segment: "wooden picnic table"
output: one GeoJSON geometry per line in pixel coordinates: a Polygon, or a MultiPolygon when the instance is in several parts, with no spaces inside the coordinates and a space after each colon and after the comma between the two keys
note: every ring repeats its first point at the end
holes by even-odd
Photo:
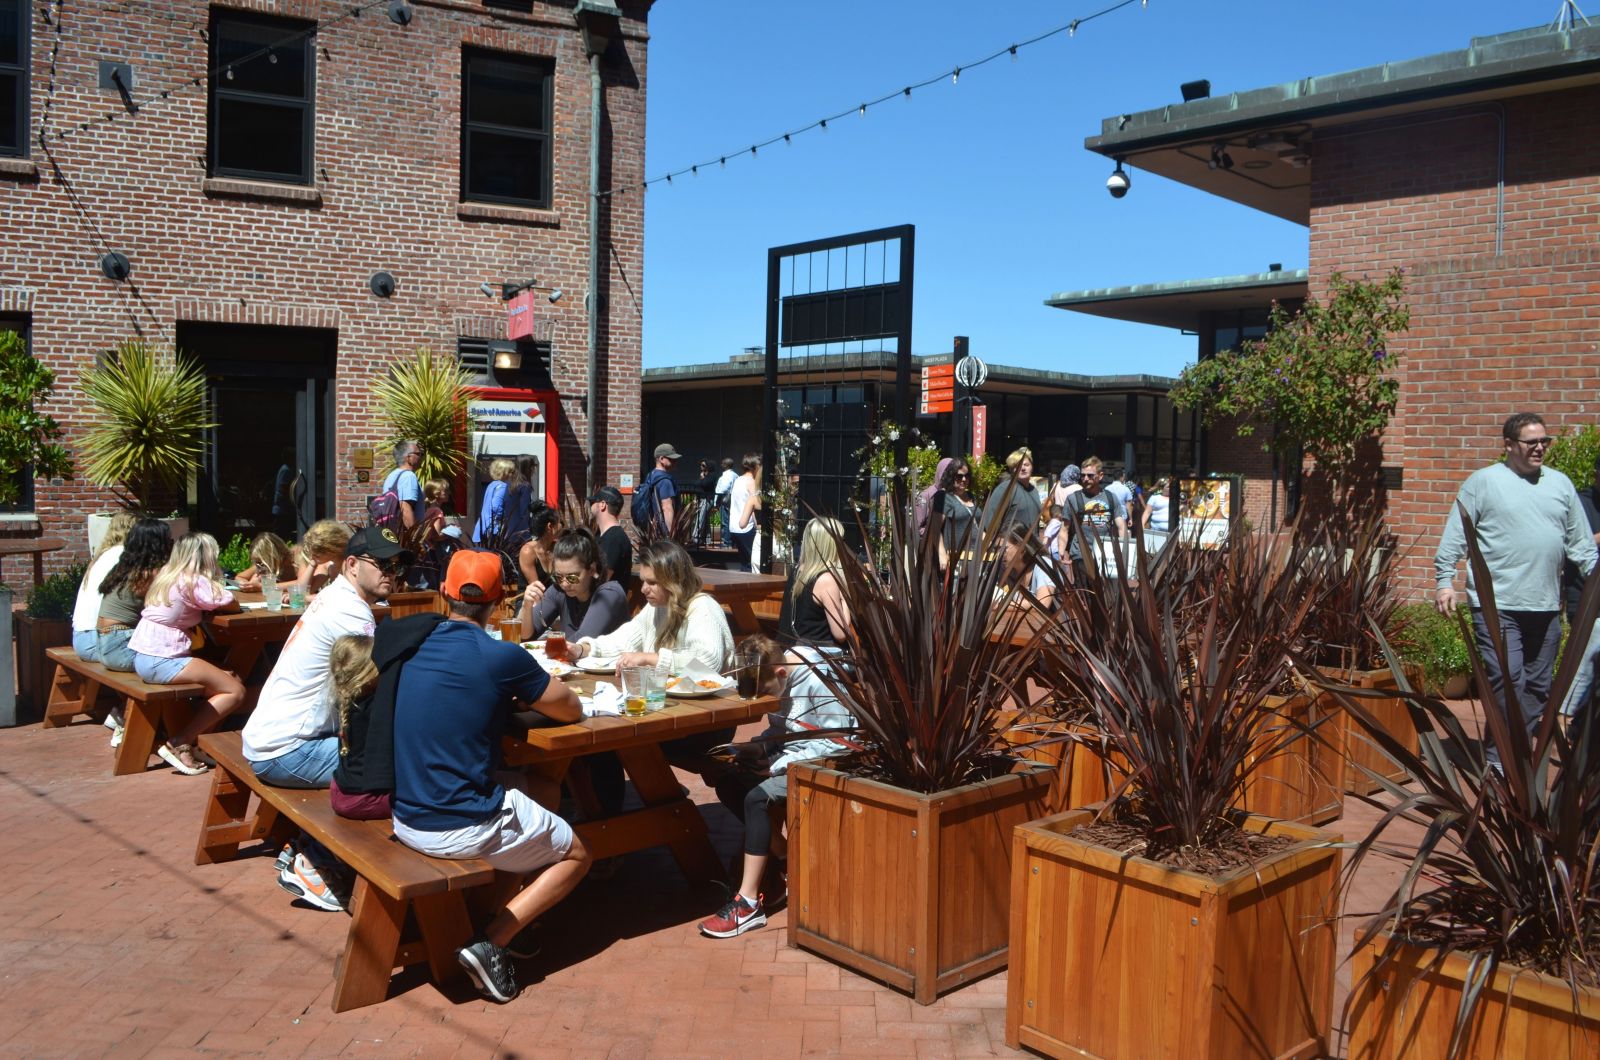
{"type": "MultiPolygon", "coordinates": [[[[543,716],[528,712],[514,715],[503,742],[503,764],[553,780],[564,780],[574,760],[599,752],[616,752],[642,801],[642,808],[607,817],[596,817],[599,808],[584,794],[578,794],[588,818],[573,829],[596,860],[662,845],[668,845],[683,872],[691,881],[721,880],[725,875],[697,806],[688,799],[673,773],[662,745],[672,739],[742,725],[779,709],[778,698],[769,695],[742,701],[732,689],[703,699],[668,697],[666,708],[639,718],[600,716],[573,723],[552,725],[543,716]]],[[[581,695],[589,695],[599,680],[615,683],[615,677],[576,675],[563,679],[581,695]]]]}
{"type": "Polygon", "coordinates": [[[33,563],[33,576],[35,585],[42,583],[44,578],[43,565],[43,558],[46,553],[54,552],[65,548],[66,543],[63,539],[51,537],[37,538],[0,538],[0,582],[3,582],[3,561],[6,556],[32,555],[33,563]]]}
{"type": "MultiPolygon", "coordinates": [[[[264,607],[264,596],[260,591],[233,590],[234,598],[245,608],[238,612],[208,615],[205,622],[210,639],[225,650],[224,657],[219,664],[223,669],[232,671],[246,681],[268,645],[285,643],[305,610],[286,606],[275,612],[264,607]]],[[[436,603],[440,595],[431,591],[394,593],[389,600],[372,607],[375,620],[438,610],[436,603]]]]}
{"type": "MultiPolygon", "coordinates": [[[[737,637],[761,632],[761,626],[755,605],[781,602],[787,583],[787,577],[780,575],[757,574],[713,568],[697,568],[696,572],[700,577],[705,591],[730,611],[730,631],[737,637]]],[[[636,573],[633,577],[634,589],[629,598],[638,602],[637,589],[638,579],[636,573]]]]}

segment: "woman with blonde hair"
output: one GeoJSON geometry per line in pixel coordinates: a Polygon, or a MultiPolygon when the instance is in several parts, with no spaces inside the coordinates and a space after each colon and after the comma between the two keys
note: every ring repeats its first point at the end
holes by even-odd
{"type": "Polygon", "coordinates": [[[1032,485],[1033,461],[1030,448],[1022,447],[1008,455],[1005,462],[1008,475],[994,486],[983,511],[981,533],[999,541],[1011,528],[1022,527],[1030,534],[1036,532],[1042,508],[1042,499],[1032,485]]]}
{"type": "Polygon", "coordinates": [[[842,646],[846,643],[850,622],[850,612],[842,591],[842,571],[839,561],[839,548],[844,532],[842,524],[835,518],[815,515],[807,524],[803,533],[792,591],[792,622],[794,634],[799,642],[825,648],[842,646]]]}
{"type": "Polygon", "coordinates": [[[72,647],[80,659],[90,662],[99,662],[97,623],[103,597],[98,587],[123,554],[125,539],[139,518],[138,513],[123,509],[112,516],[98,550],[91,558],[77,591],[72,618],[72,647]]]}
{"type": "Polygon", "coordinates": [[[216,539],[206,533],[190,533],[174,546],[170,559],[149,585],[140,619],[128,645],[134,654],[134,668],[142,680],[152,684],[194,683],[204,687],[207,704],[194,712],[192,719],[156,750],[160,757],[179,772],[195,776],[208,770],[192,743],[200,734],[208,731],[243,702],[245,689],[237,676],[191,654],[191,631],[208,612],[239,610],[234,597],[222,584],[216,539]]]}
{"type": "Polygon", "coordinates": [[[294,581],[297,575],[294,549],[275,533],[265,532],[255,536],[249,551],[250,565],[244,570],[237,573],[236,580],[240,590],[253,591],[260,588],[266,575],[270,573],[277,582],[284,584],[294,581]]]}
{"type": "Polygon", "coordinates": [[[514,477],[516,470],[516,462],[504,457],[493,460],[489,466],[490,481],[485,490],[480,507],[480,514],[474,528],[471,540],[475,544],[480,544],[498,534],[504,529],[506,518],[506,500],[509,488],[508,481],[514,477]]]}
{"type": "Polygon", "coordinates": [[[319,591],[338,574],[346,548],[353,533],[349,525],[333,518],[316,521],[309,527],[295,551],[295,577],[291,586],[279,586],[286,589],[296,585],[302,586],[309,595],[319,591]]]}
{"type": "Polygon", "coordinates": [[[619,657],[620,666],[652,666],[664,672],[691,661],[718,674],[727,669],[733,649],[732,635],[720,604],[706,592],[687,552],[675,542],[658,539],[647,543],[638,554],[638,569],[645,606],[613,633],[578,639],[579,656],[619,657]]]}

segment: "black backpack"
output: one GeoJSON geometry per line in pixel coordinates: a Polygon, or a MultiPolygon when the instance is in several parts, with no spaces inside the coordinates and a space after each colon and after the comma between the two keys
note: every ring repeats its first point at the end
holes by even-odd
{"type": "Polygon", "coordinates": [[[668,476],[660,468],[652,470],[632,495],[630,507],[631,516],[635,525],[643,529],[647,527],[658,527],[660,520],[660,505],[657,498],[657,487],[660,481],[668,476]]]}

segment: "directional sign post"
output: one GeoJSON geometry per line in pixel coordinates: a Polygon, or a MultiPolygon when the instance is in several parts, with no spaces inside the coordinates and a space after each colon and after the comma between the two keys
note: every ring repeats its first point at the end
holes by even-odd
{"type": "Polygon", "coordinates": [[[919,407],[920,415],[926,416],[952,412],[954,408],[955,366],[951,364],[935,364],[922,367],[921,392],[919,407]]]}

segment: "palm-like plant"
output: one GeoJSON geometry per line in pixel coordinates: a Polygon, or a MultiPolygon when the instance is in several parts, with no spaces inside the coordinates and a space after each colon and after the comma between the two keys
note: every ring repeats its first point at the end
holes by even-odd
{"type": "MultiPolygon", "coordinates": [[[[1352,855],[1345,871],[1354,875],[1373,853],[1402,862],[1407,870],[1391,895],[1361,926],[1355,946],[1381,946],[1368,980],[1383,975],[1409,943],[1436,948],[1430,967],[1439,968],[1453,950],[1469,955],[1467,983],[1455,1020],[1449,1052],[1454,1057],[1466,1048],[1479,1003],[1501,964],[1519,965],[1565,979],[1577,1008],[1580,987],[1600,984],[1600,730],[1592,705],[1582,709],[1564,732],[1559,709],[1583,659],[1581,651],[1567,651],[1537,722],[1528,730],[1513,688],[1495,690],[1477,653],[1470,653],[1474,685],[1482,708],[1487,739],[1499,753],[1498,765],[1442,701],[1424,695],[1407,684],[1399,657],[1375,624],[1372,631],[1382,645],[1420,739],[1415,752],[1394,737],[1363,707],[1363,699],[1376,694],[1325,682],[1376,743],[1410,774],[1409,785],[1374,774],[1381,790],[1362,798],[1384,814],[1352,855]],[[1391,843],[1385,834],[1399,820],[1421,827],[1420,841],[1391,843]]],[[[1472,520],[1462,511],[1469,561],[1502,674],[1510,669],[1490,574],[1477,544],[1472,520]]],[[[1590,575],[1572,622],[1574,629],[1589,629],[1600,614],[1600,577],[1590,575]]],[[[1465,619],[1458,615],[1464,639],[1472,640],[1465,619]]],[[[1364,980],[1352,989],[1352,1000],[1361,994],[1364,980]]]]}
{"type": "Polygon", "coordinates": [[[98,487],[121,485],[135,493],[140,507],[149,511],[152,492],[162,486],[181,486],[202,462],[204,432],[215,426],[208,418],[206,377],[199,365],[175,351],[164,350],[137,339],[123,342],[98,365],[86,371],[78,387],[100,416],[84,435],[83,450],[88,459],[87,478],[98,487]]]}
{"type": "Polygon", "coordinates": [[[408,438],[418,442],[424,454],[418,476],[425,480],[435,478],[453,479],[465,470],[468,454],[468,440],[475,424],[470,413],[472,376],[455,357],[439,355],[422,347],[411,356],[397,358],[386,375],[380,377],[372,389],[380,404],[379,421],[390,436],[385,443],[390,446],[408,438]]]}

